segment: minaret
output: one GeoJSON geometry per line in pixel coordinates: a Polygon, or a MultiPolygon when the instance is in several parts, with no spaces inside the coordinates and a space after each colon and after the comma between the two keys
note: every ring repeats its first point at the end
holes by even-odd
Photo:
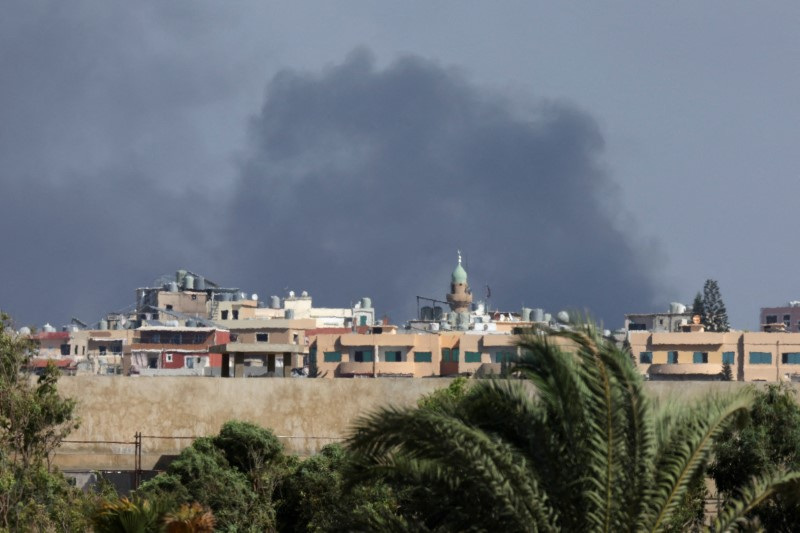
{"type": "Polygon", "coordinates": [[[472,296],[471,291],[467,282],[467,274],[461,263],[462,261],[460,249],[458,252],[458,264],[452,274],[451,281],[451,291],[446,297],[448,303],[452,311],[456,313],[469,313],[472,301],[472,296]]]}

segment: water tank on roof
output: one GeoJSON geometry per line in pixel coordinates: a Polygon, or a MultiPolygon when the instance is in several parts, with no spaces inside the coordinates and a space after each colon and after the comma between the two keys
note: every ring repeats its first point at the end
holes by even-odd
{"type": "Polygon", "coordinates": [[[533,309],[532,310],[531,317],[534,322],[542,322],[545,320],[544,315],[544,310],[540,308],[535,308],[533,309]]]}
{"type": "Polygon", "coordinates": [[[164,325],[168,327],[179,327],[180,325],[178,321],[179,320],[169,320],[164,322],[164,325]]]}
{"type": "Polygon", "coordinates": [[[233,297],[234,296],[230,293],[225,292],[227,293],[221,293],[221,301],[231,301],[233,297]]]}
{"type": "Polygon", "coordinates": [[[800,307],[800,301],[790,301],[789,304],[790,307],[800,307]]]}
{"type": "Polygon", "coordinates": [[[194,284],[194,289],[200,291],[204,291],[206,287],[205,277],[201,276],[197,276],[195,279],[194,284]]]}
{"type": "Polygon", "coordinates": [[[676,302],[672,302],[671,304],[670,302],[670,313],[673,314],[681,314],[685,312],[686,310],[686,306],[680,303],[676,302]]]}
{"type": "Polygon", "coordinates": [[[183,285],[185,290],[194,290],[195,286],[195,277],[190,274],[186,274],[184,277],[184,281],[183,285]]]}
{"type": "Polygon", "coordinates": [[[56,331],[54,327],[48,323],[46,323],[42,328],[43,332],[54,332],[56,331]]]}
{"type": "Polygon", "coordinates": [[[431,306],[423,306],[421,309],[421,320],[425,321],[429,321],[433,320],[433,310],[431,306]]]}
{"type": "Polygon", "coordinates": [[[107,330],[108,328],[108,322],[106,319],[102,319],[99,324],[99,329],[102,330],[107,330]]]}
{"type": "Polygon", "coordinates": [[[301,293],[301,297],[305,298],[309,296],[308,292],[304,290],[301,293]]]}
{"type": "Polygon", "coordinates": [[[522,310],[522,321],[529,322],[531,319],[532,308],[523,307],[522,310]]]}
{"type": "Polygon", "coordinates": [[[370,297],[363,297],[361,300],[361,308],[366,309],[371,309],[372,307],[372,302],[370,297]]]}
{"type": "Polygon", "coordinates": [[[258,301],[258,295],[255,293],[254,292],[251,296],[251,300],[256,301],[258,301]]]}
{"type": "Polygon", "coordinates": [[[569,313],[566,311],[560,311],[557,315],[557,320],[562,323],[566,324],[569,323],[570,319],[569,313]]]}
{"type": "Polygon", "coordinates": [[[31,334],[31,330],[29,327],[25,326],[25,327],[20,328],[18,332],[19,335],[29,335],[31,334]]]}
{"type": "Polygon", "coordinates": [[[294,310],[292,309],[286,309],[284,314],[284,318],[287,319],[294,319],[294,310]]]}
{"type": "Polygon", "coordinates": [[[178,283],[174,281],[170,281],[172,282],[167,283],[165,287],[165,289],[169,292],[173,293],[178,292],[178,283]]]}
{"type": "Polygon", "coordinates": [[[288,298],[292,299],[295,298],[295,292],[293,291],[289,291],[288,294],[288,298]]]}
{"type": "Polygon", "coordinates": [[[236,292],[232,294],[231,297],[233,301],[240,301],[241,299],[241,294],[240,292],[236,292]]]}
{"type": "Polygon", "coordinates": [[[270,308],[275,309],[280,309],[281,305],[280,304],[280,299],[278,296],[274,295],[270,297],[270,308]]]}
{"type": "Polygon", "coordinates": [[[549,313],[544,313],[543,317],[543,321],[548,323],[552,321],[552,315],[549,313]]]}
{"type": "Polygon", "coordinates": [[[438,321],[442,320],[443,314],[443,310],[441,306],[434,306],[433,311],[433,319],[437,321],[438,321]]]}
{"type": "Polygon", "coordinates": [[[186,327],[190,327],[193,328],[198,326],[198,324],[196,320],[194,319],[187,319],[186,322],[186,327]]]}

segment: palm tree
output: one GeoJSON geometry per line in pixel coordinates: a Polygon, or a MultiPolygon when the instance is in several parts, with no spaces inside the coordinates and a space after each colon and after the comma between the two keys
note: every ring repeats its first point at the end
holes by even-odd
{"type": "MultiPolygon", "coordinates": [[[[693,480],[704,473],[715,437],[745,414],[752,400],[747,392],[729,396],[709,395],[692,405],[677,402],[657,407],[644,393],[642,380],[626,354],[604,339],[593,324],[582,324],[570,331],[528,335],[520,344],[523,354],[513,370],[528,380],[484,380],[475,384],[461,400],[443,400],[431,408],[385,408],[358,421],[348,445],[356,458],[352,479],[378,476],[409,491],[407,501],[380,527],[396,529],[540,531],[666,531],[676,526],[671,522],[693,480]],[[554,341],[560,336],[572,347],[563,350],[554,341]]],[[[779,488],[799,481],[799,473],[776,473],[757,480],[719,514],[712,530],[725,531],[745,521],[747,512],[779,488]]]]}

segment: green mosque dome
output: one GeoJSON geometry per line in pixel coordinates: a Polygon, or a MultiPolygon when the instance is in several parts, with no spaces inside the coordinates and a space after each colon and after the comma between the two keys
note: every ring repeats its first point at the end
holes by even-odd
{"type": "Polygon", "coordinates": [[[452,274],[452,283],[457,284],[467,284],[467,274],[461,264],[461,255],[459,251],[458,258],[458,264],[452,274]]]}

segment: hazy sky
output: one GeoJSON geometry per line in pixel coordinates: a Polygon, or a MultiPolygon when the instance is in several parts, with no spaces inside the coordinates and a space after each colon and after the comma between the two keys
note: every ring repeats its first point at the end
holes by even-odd
{"type": "Polygon", "coordinates": [[[41,2],[6,0],[0,22],[0,225],[2,232],[0,307],[22,323],[62,325],[74,315],[90,323],[133,302],[135,289],[181,267],[263,296],[307,289],[321,306],[345,306],[362,296],[372,296],[378,312],[401,324],[415,310],[415,295],[443,298],[459,248],[465,253],[471,286],[479,298],[490,284],[493,305],[507,310],[529,307],[589,309],[611,327],[619,327],[624,313],[665,310],[670,301],[690,302],[707,277],[718,280],[734,328],[756,328],[759,308],[800,298],[787,266],[800,259],[790,233],[800,193],[800,6],[795,2],[609,2],[580,4],[555,2],[251,2],[241,1],[41,2]]]}

